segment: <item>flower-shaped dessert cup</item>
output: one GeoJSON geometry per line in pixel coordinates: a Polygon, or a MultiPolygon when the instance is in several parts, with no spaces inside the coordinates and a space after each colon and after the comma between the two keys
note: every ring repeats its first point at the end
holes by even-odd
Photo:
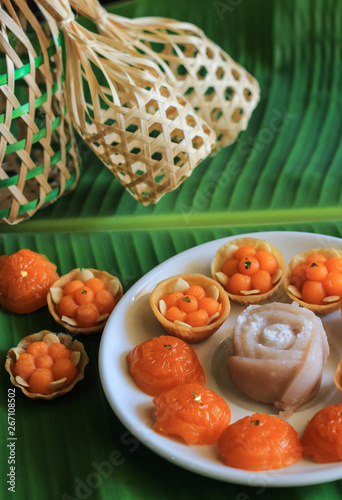
{"type": "Polygon", "coordinates": [[[221,246],[217,251],[211,263],[211,273],[214,280],[218,282],[224,287],[227,285],[229,278],[222,271],[222,266],[227,259],[233,257],[236,250],[242,246],[247,245],[251,246],[258,251],[264,250],[269,252],[277,258],[279,267],[272,276],[272,287],[267,293],[254,293],[243,295],[237,295],[226,292],[231,300],[242,305],[246,305],[259,303],[271,297],[281,285],[286,265],[282,253],[273,245],[265,240],[249,237],[242,237],[228,242],[221,246]]]}
{"type": "Polygon", "coordinates": [[[105,271],[90,268],[84,269],[77,268],[62,276],[58,280],[54,282],[49,291],[47,297],[47,302],[49,310],[56,322],[68,330],[73,333],[81,333],[86,334],[97,333],[102,331],[108,319],[109,314],[101,315],[94,326],[90,327],[79,327],[73,318],[61,317],[58,313],[57,308],[58,302],[61,298],[63,294],[62,290],[70,281],[78,279],[85,282],[88,279],[92,277],[99,278],[103,280],[112,293],[116,303],[123,297],[123,288],[119,279],[105,271]]]}
{"type": "Polygon", "coordinates": [[[42,330],[40,332],[26,336],[21,340],[17,346],[12,348],[8,351],[5,364],[5,368],[10,375],[10,379],[12,384],[20,389],[27,396],[32,399],[51,400],[57,397],[65,394],[72,390],[76,383],[83,379],[85,368],[89,361],[89,359],[82,343],[67,334],[61,333],[56,334],[47,330],[42,330]],[[20,354],[24,353],[29,345],[38,341],[44,341],[49,345],[56,342],[63,344],[68,349],[73,351],[71,357],[77,369],[77,373],[74,379],[65,386],[49,394],[42,394],[30,392],[28,384],[22,379],[14,374],[13,368],[20,354]]]}
{"type": "Polygon", "coordinates": [[[337,257],[342,259],[342,251],[334,248],[324,249],[321,248],[317,249],[312,249],[297,255],[292,258],[285,271],[284,278],[284,287],[287,294],[291,299],[297,302],[302,306],[307,308],[318,314],[322,314],[323,315],[331,313],[341,308],[342,304],[342,299],[336,301],[336,297],[331,296],[328,300],[326,305],[322,305],[310,304],[302,300],[301,292],[293,285],[291,283],[291,275],[294,268],[304,262],[306,258],[313,254],[320,254],[327,258],[337,257]],[[331,302],[329,300],[334,298],[331,302]]]}
{"type": "Polygon", "coordinates": [[[181,339],[189,343],[199,342],[211,336],[218,330],[228,317],[230,312],[230,301],[223,287],[212,279],[206,276],[199,274],[181,274],[166,279],[157,284],[150,296],[150,305],[154,314],[157,319],[168,333],[181,339]],[[188,287],[194,285],[199,285],[205,289],[209,294],[209,288],[218,301],[222,306],[220,315],[207,325],[198,327],[192,327],[176,322],[174,323],[166,319],[159,309],[159,301],[162,296],[167,293],[171,293],[175,291],[181,291],[185,292],[188,287]]]}

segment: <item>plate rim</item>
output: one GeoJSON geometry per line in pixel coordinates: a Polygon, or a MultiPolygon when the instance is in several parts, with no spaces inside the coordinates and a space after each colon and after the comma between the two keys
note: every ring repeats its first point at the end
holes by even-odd
{"type": "MultiPolygon", "coordinates": [[[[313,463],[313,467],[321,466],[320,474],[311,471],[292,475],[286,474],[282,475],[280,471],[287,471],[287,468],[270,471],[248,471],[232,468],[224,465],[224,470],[230,470],[232,474],[228,476],[215,473],[210,466],[208,471],[200,464],[195,467],[180,458],[171,457],[167,450],[158,446],[147,436],[151,433],[142,433],[137,430],[124,413],[121,408],[113,398],[108,388],[103,364],[102,362],[109,336],[110,324],[118,313],[114,310],[105,327],[101,337],[98,358],[99,373],[102,389],[111,408],[124,426],[143,444],[149,449],[166,460],[184,469],[212,479],[229,483],[260,487],[263,481],[267,487],[285,487],[306,486],[334,481],[342,479],[342,472],[337,463],[333,470],[329,469],[330,464],[317,464],[313,463]],[[272,481],[276,477],[276,482],[272,481]],[[323,473],[326,477],[322,478],[323,473]]],[[[195,245],[172,256],[160,263],[137,280],[124,294],[117,307],[120,310],[154,279],[164,268],[174,260],[181,259],[184,254],[191,252],[194,248],[210,246],[217,242],[217,248],[226,242],[241,237],[254,237],[266,239],[268,235],[277,236],[286,234],[290,237],[326,238],[330,241],[334,241],[342,246],[342,239],[338,237],[324,234],[304,231],[271,231],[246,232],[219,238],[195,245]]],[[[169,439],[166,437],[157,435],[160,438],[169,439]]],[[[212,465],[217,467],[216,463],[212,465]]]]}

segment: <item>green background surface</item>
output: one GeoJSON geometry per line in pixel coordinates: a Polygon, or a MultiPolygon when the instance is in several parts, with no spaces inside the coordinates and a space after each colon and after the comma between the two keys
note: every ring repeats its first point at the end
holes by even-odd
{"type": "MultiPolygon", "coordinates": [[[[115,178],[79,140],[79,145],[83,160],[83,171],[76,190],[38,213],[30,220],[15,226],[0,225],[0,254],[14,252],[24,247],[46,254],[57,265],[60,275],[81,266],[105,269],[121,278],[125,291],[148,271],[175,254],[210,240],[251,231],[278,230],[306,231],[342,237],[341,183],[342,77],[342,2],[337,0],[201,0],[174,0],[170,1],[138,0],[124,4],[116,4],[111,10],[130,17],[152,15],[165,16],[195,23],[259,80],[262,97],[248,127],[235,144],[203,162],[180,188],[162,198],[157,205],[145,207],[136,203],[115,178]]],[[[232,500],[265,499],[337,499],[342,497],[342,480],[320,485],[279,489],[224,483],[189,472],[159,457],[129,434],[110,408],[101,387],[97,360],[100,335],[80,336],[90,359],[85,378],[69,394],[48,403],[32,401],[16,390],[16,493],[8,493],[5,476],[8,472],[6,439],[7,435],[7,391],[11,386],[7,372],[0,370],[1,388],[0,413],[2,450],[0,454],[1,498],[36,500],[82,498],[105,500],[202,499],[232,500]],[[114,456],[118,464],[110,468],[107,463],[114,456]]],[[[7,351],[26,335],[45,329],[61,331],[44,307],[33,314],[20,316],[0,311],[1,332],[0,349],[3,362],[7,351]]]]}

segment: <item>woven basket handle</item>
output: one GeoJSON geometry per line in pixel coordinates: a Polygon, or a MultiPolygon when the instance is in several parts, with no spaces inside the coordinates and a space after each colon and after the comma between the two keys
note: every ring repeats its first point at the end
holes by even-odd
{"type": "Polygon", "coordinates": [[[74,19],[74,15],[72,12],[70,4],[68,0],[36,0],[36,2],[48,12],[55,20],[59,24],[70,21],[74,19]]]}
{"type": "MultiPolygon", "coordinates": [[[[73,8],[82,15],[90,19],[97,25],[104,25],[109,18],[111,23],[111,31],[115,27],[115,34],[123,41],[129,41],[132,37],[126,33],[126,28],[128,27],[132,29],[140,27],[145,28],[148,26],[165,25],[176,30],[186,30],[198,36],[203,36],[204,34],[202,30],[194,24],[167,18],[154,16],[130,19],[114,13],[110,13],[102,6],[98,0],[70,0],[70,3],[73,8]]],[[[163,38],[163,34],[161,32],[158,37],[163,38]]],[[[167,36],[164,37],[167,41],[167,36]]]]}

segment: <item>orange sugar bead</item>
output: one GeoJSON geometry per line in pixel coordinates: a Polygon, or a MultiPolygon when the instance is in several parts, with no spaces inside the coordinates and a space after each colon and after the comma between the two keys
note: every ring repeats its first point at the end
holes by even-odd
{"type": "Polygon", "coordinates": [[[59,315],[61,316],[65,316],[73,318],[75,318],[77,314],[78,305],[72,295],[64,295],[61,300],[57,306],[57,310],[59,315]]]}
{"type": "Polygon", "coordinates": [[[51,370],[54,378],[54,380],[60,380],[66,377],[65,385],[75,378],[76,374],[77,374],[77,370],[74,364],[70,359],[66,358],[58,358],[55,363],[51,370]]]}
{"type": "Polygon", "coordinates": [[[177,436],[184,442],[190,445],[211,445],[217,440],[223,430],[230,424],[231,414],[229,407],[223,398],[210,389],[207,389],[198,383],[189,383],[185,384],[180,384],[167,391],[162,392],[152,400],[156,407],[156,421],[153,428],[157,432],[163,435],[170,436],[177,436]]]}
{"type": "Polygon", "coordinates": [[[247,256],[254,256],[257,252],[255,248],[249,245],[244,245],[239,248],[238,248],[234,254],[234,257],[239,260],[240,260],[246,257],[247,256]]]}
{"type": "Polygon", "coordinates": [[[301,290],[304,282],[307,278],[306,273],[306,265],[304,264],[300,264],[296,266],[295,266],[293,270],[292,271],[290,281],[291,285],[295,286],[298,290],[301,290]]]}
{"type": "Polygon", "coordinates": [[[209,297],[204,297],[199,301],[198,306],[199,304],[199,309],[203,309],[208,312],[209,316],[211,316],[218,312],[220,308],[220,305],[218,301],[213,298],[209,297]]]}
{"type": "Polygon", "coordinates": [[[49,388],[49,384],[54,381],[54,378],[51,369],[47,368],[37,368],[31,375],[28,382],[29,384],[29,391],[33,393],[43,394],[47,394],[53,391],[49,388]]]}
{"type": "Polygon", "coordinates": [[[337,257],[333,257],[328,259],[324,262],[324,263],[329,273],[332,272],[338,272],[342,274],[342,259],[337,257]]]}
{"type": "Polygon", "coordinates": [[[32,354],[33,356],[37,356],[42,354],[46,354],[48,353],[48,349],[49,347],[47,343],[43,341],[37,341],[28,345],[27,350],[26,348],[26,353],[32,354]]]}
{"type": "Polygon", "coordinates": [[[168,293],[164,294],[161,298],[162,301],[163,299],[165,303],[167,308],[168,309],[174,306],[177,306],[178,299],[184,296],[185,295],[181,292],[171,292],[173,293],[168,293]]]}
{"type": "Polygon", "coordinates": [[[206,325],[209,318],[209,316],[208,312],[204,309],[198,309],[198,310],[191,312],[187,313],[185,321],[188,324],[192,327],[199,327],[204,326],[206,325]]]}
{"type": "Polygon", "coordinates": [[[337,462],[342,460],[342,403],[327,406],[317,412],[309,421],[302,436],[301,441],[304,456],[312,456],[315,461],[319,463],[328,463],[337,462]]]}
{"type": "Polygon", "coordinates": [[[109,291],[105,289],[101,289],[96,293],[95,298],[95,304],[97,308],[101,315],[102,314],[111,313],[115,307],[116,303],[114,298],[109,291]]]}
{"type": "Polygon", "coordinates": [[[220,455],[223,460],[228,466],[245,470],[271,470],[286,467],[293,464],[299,460],[302,455],[302,451],[297,432],[287,421],[279,417],[265,414],[257,413],[238,420],[229,426],[223,431],[218,440],[218,446],[220,455]]]}
{"type": "Polygon", "coordinates": [[[196,311],[198,308],[198,301],[194,296],[188,295],[184,295],[184,296],[180,298],[177,302],[177,306],[180,310],[185,312],[188,313],[196,311]]]}
{"type": "Polygon", "coordinates": [[[263,270],[267,271],[271,276],[277,268],[278,270],[279,264],[277,258],[271,253],[267,251],[263,250],[256,252],[255,256],[259,262],[260,266],[260,269],[263,270]]]}
{"type": "Polygon", "coordinates": [[[249,255],[250,256],[245,256],[244,258],[239,261],[239,272],[243,274],[245,274],[251,276],[257,272],[260,268],[260,266],[259,262],[257,258],[249,255]]]}
{"type": "Polygon", "coordinates": [[[329,273],[325,279],[324,278],[323,285],[324,289],[329,296],[337,295],[341,297],[342,297],[342,274],[336,271],[334,271],[329,273]]]}
{"type": "Polygon", "coordinates": [[[35,362],[36,368],[50,368],[53,366],[54,362],[53,358],[49,355],[47,354],[43,354],[35,357],[35,362]]]}
{"type": "Polygon", "coordinates": [[[13,371],[15,375],[22,377],[25,380],[29,379],[30,376],[35,369],[36,368],[35,363],[35,359],[33,355],[26,352],[21,354],[16,362],[13,367],[13,371]]]}
{"type": "Polygon", "coordinates": [[[235,273],[235,274],[231,276],[226,287],[227,291],[232,294],[235,295],[240,295],[242,290],[250,290],[251,288],[251,276],[245,274],[239,273],[235,273]]]}
{"type": "Polygon", "coordinates": [[[232,257],[230,258],[229,258],[223,263],[222,270],[221,270],[226,276],[230,277],[237,272],[239,272],[239,260],[233,257],[232,257]]]}
{"type": "Polygon", "coordinates": [[[91,288],[84,286],[83,287],[78,289],[74,292],[74,296],[75,300],[78,305],[83,305],[92,303],[94,301],[95,295],[91,288]]]}
{"type": "Polygon", "coordinates": [[[267,293],[272,287],[272,279],[270,273],[265,270],[261,269],[255,273],[251,278],[251,288],[254,290],[259,290],[260,294],[267,293]]]}
{"type": "Polygon", "coordinates": [[[319,262],[312,262],[311,264],[307,265],[306,270],[306,276],[308,280],[315,281],[322,281],[326,278],[328,274],[328,270],[324,264],[319,262]]]}
{"type": "Polygon", "coordinates": [[[187,314],[176,306],[172,306],[167,310],[165,314],[165,318],[169,321],[173,322],[177,320],[180,321],[185,322],[187,314]]]}
{"type": "Polygon", "coordinates": [[[203,287],[202,287],[199,285],[191,285],[186,291],[186,295],[194,296],[198,301],[206,296],[206,292],[203,287]]]}
{"type": "Polygon", "coordinates": [[[100,313],[98,309],[94,303],[89,303],[87,304],[83,304],[79,306],[77,313],[76,321],[79,327],[81,327],[81,328],[94,326],[97,319],[100,315],[100,313]]]}
{"type": "Polygon", "coordinates": [[[106,288],[104,281],[99,278],[95,278],[95,277],[87,280],[84,284],[87,287],[91,288],[94,293],[95,294],[101,290],[105,290],[106,288]]]}
{"type": "Polygon", "coordinates": [[[67,348],[64,344],[58,343],[57,342],[51,344],[48,349],[48,355],[54,360],[55,360],[62,357],[65,358],[70,358],[71,354],[72,351],[68,349],[67,348]]]}
{"type": "Polygon", "coordinates": [[[302,295],[302,300],[310,304],[321,305],[324,297],[326,297],[326,293],[322,282],[306,280],[304,283],[301,291],[302,295]]]}
{"type": "Polygon", "coordinates": [[[63,289],[63,294],[66,295],[74,295],[74,294],[76,291],[84,286],[84,283],[80,280],[73,280],[68,283],[67,283],[63,289]]]}
{"type": "Polygon", "coordinates": [[[310,265],[313,263],[320,263],[322,264],[327,262],[327,258],[323,255],[318,253],[314,253],[305,258],[305,265],[310,265]]]}

